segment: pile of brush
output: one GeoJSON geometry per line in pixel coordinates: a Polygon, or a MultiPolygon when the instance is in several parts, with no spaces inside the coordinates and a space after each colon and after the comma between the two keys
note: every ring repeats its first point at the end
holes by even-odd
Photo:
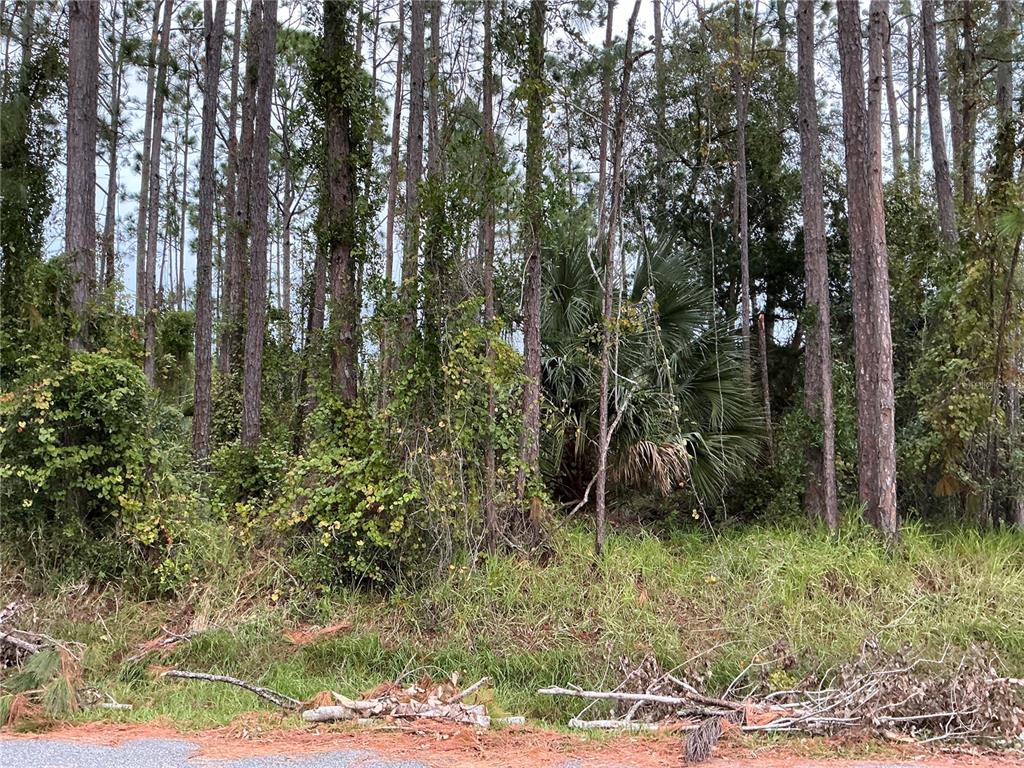
{"type": "Polygon", "coordinates": [[[392,683],[385,683],[364,694],[358,699],[351,699],[335,692],[323,692],[309,702],[302,712],[302,719],[308,722],[353,721],[362,722],[377,719],[438,719],[460,724],[487,728],[492,723],[485,702],[476,699],[489,680],[484,678],[465,688],[458,687],[458,678],[454,677],[439,684],[427,677],[414,684],[405,687],[392,683]]]}
{"type": "Polygon", "coordinates": [[[614,691],[589,691],[576,686],[542,688],[539,694],[577,697],[591,702],[568,723],[571,728],[613,730],[686,732],[684,755],[687,762],[700,762],[710,757],[718,740],[726,732],[789,732],[817,735],[855,727],[886,739],[920,743],[943,741],[980,741],[1005,747],[1024,747],[1024,681],[998,676],[994,663],[977,648],[956,660],[920,658],[905,650],[888,654],[869,641],[856,661],[822,674],[815,684],[785,691],[771,690],[763,679],[746,679],[757,660],[729,685],[722,697],[708,696],[672,671],[664,671],[651,656],[632,669],[614,691]],[[591,711],[602,702],[610,702],[605,718],[595,717],[591,711]]]}

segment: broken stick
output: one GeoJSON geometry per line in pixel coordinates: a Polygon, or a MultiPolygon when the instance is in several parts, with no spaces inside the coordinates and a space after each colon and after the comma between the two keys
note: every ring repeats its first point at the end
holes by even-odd
{"type": "Polygon", "coordinates": [[[284,709],[297,710],[302,706],[302,702],[268,688],[255,685],[233,677],[180,670],[170,670],[163,673],[164,677],[226,683],[246,690],[284,709]]]}

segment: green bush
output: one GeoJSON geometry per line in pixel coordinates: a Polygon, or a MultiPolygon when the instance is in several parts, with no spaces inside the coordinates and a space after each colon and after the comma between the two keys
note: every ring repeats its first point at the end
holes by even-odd
{"type": "Polygon", "coordinates": [[[418,486],[386,450],[381,420],[371,419],[362,408],[325,400],[311,417],[316,437],[305,456],[299,457],[285,476],[281,491],[268,510],[277,528],[297,534],[296,548],[297,564],[322,592],[346,580],[377,582],[391,581],[399,572],[407,539],[407,519],[421,495],[418,486]]]}
{"type": "Polygon", "coordinates": [[[13,389],[0,397],[0,498],[6,542],[31,551],[32,561],[41,568],[58,564],[65,577],[86,574],[95,579],[124,571],[134,553],[159,562],[158,571],[180,546],[187,530],[188,514],[181,485],[167,466],[170,457],[154,437],[150,389],[140,369],[131,362],[102,353],[74,353],[63,367],[46,367],[18,382],[13,389]]]}

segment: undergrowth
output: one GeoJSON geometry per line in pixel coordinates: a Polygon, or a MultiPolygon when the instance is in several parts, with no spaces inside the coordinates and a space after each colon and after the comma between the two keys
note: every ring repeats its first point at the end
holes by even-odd
{"type": "MultiPolygon", "coordinates": [[[[997,660],[1003,674],[1020,677],[1024,671],[1024,537],[1018,533],[936,529],[908,523],[899,546],[889,551],[867,530],[852,526],[837,539],[801,523],[728,530],[714,534],[696,527],[661,537],[635,530],[611,533],[604,561],[595,564],[589,530],[570,528],[552,534],[552,555],[544,565],[508,554],[452,566],[447,577],[415,589],[400,586],[385,594],[353,589],[309,595],[272,554],[247,549],[239,540],[211,541],[210,556],[186,594],[177,601],[140,602],[110,589],[91,593],[67,583],[54,596],[31,599],[39,631],[87,646],[81,663],[84,682],[135,706],[129,713],[85,709],[74,718],[168,719],[185,728],[224,724],[240,713],[261,706],[250,694],[227,686],[162,680],[152,665],[229,674],[260,683],[302,700],[326,688],[350,695],[397,677],[490,676],[494,682],[493,710],[560,723],[578,708],[576,702],[536,695],[539,686],[570,683],[599,688],[615,686],[629,662],[652,652],[665,668],[679,667],[711,692],[721,692],[741,671],[774,687],[794,686],[856,656],[867,637],[889,648],[909,647],[956,664],[958,650],[980,645],[997,660]],[[128,660],[142,643],[166,630],[207,629],[166,656],[128,660]],[[299,647],[287,641],[281,631],[299,625],[325,625],[346,619],[353,628],[299,647]]],[[[5,602],[15,598],[21,585],[12,577],[3,587],[5,602]]]]}

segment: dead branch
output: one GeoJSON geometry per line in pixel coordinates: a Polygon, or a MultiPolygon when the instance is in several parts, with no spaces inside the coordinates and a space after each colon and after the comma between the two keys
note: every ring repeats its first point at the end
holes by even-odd
{"type": "Polygon", "coordinates": [[[475,683],[466,688],[458,693],[450,699],[449,698],[448,704],[456,704],[477,691],[484,686],[490,683],[490,679],[487,677],[483,677],[475,683]]]}
{"type": "MultiPolygon", "coordinates": [[[[45,647],[45,643],[34,643],[19,637],[12,632],[19,632],[15,629],[11,632],[4,632],[0,633],[0,642],[5,643],[21,650],[29,654],[35,654],[45,647]]],[[[27,633],[18,633],[21,634],[29,634],[27,633]]]]}
{"type": "Polygon", "coordinates": [[[284,709],[297,710],[301,708],[302,702],[268,688],[252,684],[234,677],[179,670],[170,670],[163,673],[163,677],[225,683],[239,687],[252,693],[284,709]]]}
{"type": "MultiPolygon", "coordinates": [[[[568,727],[579,730],[624,730],[638,732],[652,732],[662,730],[658,723],[653,723],[622,720],[584,720],[577,718],[573,718],[568,721],[568,727]]],[[[674,727],[673,730],[684,730],[690,726],[674,727]]]]}
{"type": "Polygon", "coordinates": [[[546,687],[538,690],[538,694],[545,695],[570,696],[587,699],[633,701],[649,702],[680,706],[687,704],[689,699],[678,697],[654,694],[608,691],[589,691],[576,688],[546,687]]]}

